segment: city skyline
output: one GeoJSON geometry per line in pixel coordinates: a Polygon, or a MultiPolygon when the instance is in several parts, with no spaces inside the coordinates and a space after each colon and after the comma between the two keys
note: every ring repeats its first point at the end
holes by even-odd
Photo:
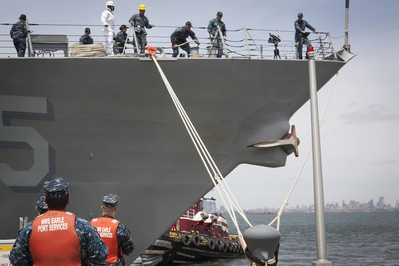
{"type": "MultiPolygon", "coordinates": [[[[384,201],[384,197],[380,196],[377,200],[371,199],[367,202],[360,203],[362,202],[353,199],[346,201],[346,200],[327,202],[325,202],[325,211],[331,210],[332,206],[334,207],[347,208],[358,208],[379,209],[399,209],[399,198],[393,203],[389,203],[384,201]]],[[[252,211],[261,209],[265,209],[265,211],[272,211],[280,210],[281,206],[278,207],[274,206],[256,206],[258,207],[243,208],[244,211],[252,211]]],[[[305,203],[297,204],[291,204],[289,203],[285,209],[292,209],[305,208],[303,207],[310,208],[315,205],[313,203],[309,204],[303,204],[305,203]]],[[[226,210],[225,206],[221,204],[216,204],[216,208],[220,211],[225,212],[226,210]]]]}

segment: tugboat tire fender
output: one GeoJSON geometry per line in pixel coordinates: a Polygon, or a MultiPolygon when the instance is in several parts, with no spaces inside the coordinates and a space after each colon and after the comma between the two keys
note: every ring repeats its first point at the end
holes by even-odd
{"type": "Polygon", "coordinates": [[[207,240],[207,246],[212,250],[216,249],[215,248],[215,244],[216,246],[215,241],[215,240],[210,238],[210,239],[207,240]]]}
{"type": "Polygon", "coordinates": [[[200,244],[200,239],[198,235],[192,235],[191,239],[195,246],[199,246],[200,244]]]}
{"type": "Polygon", "coordinates": [[[228,248],[229,241],[228,240],[224,240],[226,241],[223,241],[223,251],[226,252],[227,252],[228,248]]]}
{"type": "Polygon", "coordinates": [[[183,234],[181,238],[182,243],[187,246],[190,245],[191,241],[191,237],[187,234],[183,234]]]}
{"type": "Polygon", "coordinates": [[[224,243],[222,239],[218,239],[217,242],[217,246],[220,251],[223,251],[224,243]]]}
{"type": "Polygon", "coordinates": [[[234,245],[233,241],[229,241],[226,243],[230,252],[234,252],[234,245]]]}

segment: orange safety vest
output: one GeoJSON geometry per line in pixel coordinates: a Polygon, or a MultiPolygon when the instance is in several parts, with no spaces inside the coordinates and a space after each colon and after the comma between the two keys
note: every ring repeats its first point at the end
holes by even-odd
{"type": "Polygon", "coordinates": [[[71,212],[50,210],[45,213],[35,218],[32,225],[32,231],[29,243],[29,247],[34,266],[49,265],[81,265],[81,246],[80,241],[75,229],[75,223],[76,215],[71,212]]]}
{"type": "Polygon", "coordinates": [[[118,240],[116,234],[117,228],[120,222],[118,220],[108,217],[101,217],[94,219],[90,222],[92,226],[96,227],[99,234],[102,239],[108,247],[109,253],[105,262],[103,263],[106,264],[117,263],[119,257],[122,263],[124,259],[123,257],[123,253],[121,248],[118,244],[118,240]]]}

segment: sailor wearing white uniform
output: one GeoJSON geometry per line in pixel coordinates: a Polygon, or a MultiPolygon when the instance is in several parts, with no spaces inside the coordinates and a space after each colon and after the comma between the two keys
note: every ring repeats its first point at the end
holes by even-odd
{"type": "Polygon", "coordinates": [[[115,38],[114,25],[114,14],[112,13],[114,10],[114,3],[113,1],[109,1],[105,4],[107,9],[103,11],[101,17],[101,21],[104,26],[102,31],[105,38],[105,48],[108,55],[113,55],[112,43],[114,36],[115,38]]]}

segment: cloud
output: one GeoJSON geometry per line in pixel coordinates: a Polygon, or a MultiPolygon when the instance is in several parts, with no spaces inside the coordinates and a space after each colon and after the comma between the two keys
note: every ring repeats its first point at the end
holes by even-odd
{"type": "Polygon", "coordinates": [[[399,120],[399,113],[388,113],[387,114],[386,109],[383,105],[379,104],[373,104],[366,108],[358,110],[354,112],[342,115],[341,114],[341,118],[345,120],[345,124],[361,124],[373,122],[382,122],[395,120],[399,120]]]}

